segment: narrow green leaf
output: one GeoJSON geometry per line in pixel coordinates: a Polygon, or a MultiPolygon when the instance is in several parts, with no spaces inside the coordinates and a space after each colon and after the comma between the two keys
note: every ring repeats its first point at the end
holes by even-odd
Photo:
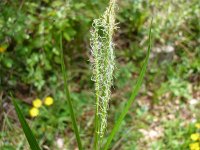
{"type": "Polygon", "coordinates": [[[137,95],[142,84],[148,63],[150,53],[151,45],[151,28],[152,24],[150,27],[149,33],[148,50],[147,55],[146,57],[143,65],[138,79],[136,85],[133,89],[131,96],[127,102],[123,110],[114,126],[114,127],[111,132],[108,138],[104,148],[103,150],[107,150],[108,149],[111,142],[113,138],[119,129],[120,126],[124,118],[128,112],[129,108],[130,108],[132,103],[134,102],[136,95],[137,95]]]}
{"type": "Polygon", "coordinates": [[[61,59],[61,63],[62,73],[64,80],[64,87],[67,101],[68,101],[69,108],[70,114],[71,119],[74,131],[75,132],[76,138],[78,144],[79,150],[80,150],[84,149],[82,147],[81,139],[80,138],[79,131],[77,126],[75,114],[73,108],[72,100],[71,99],[70,94],[67,83],[67,75],[64,62],[63,50],[62,41],[62,34],[61,32],[60,41],[60,47],[61,59]]]}
{"type": "Polygon", "coordinates": [[[17,104],[16,100],[14,99],[12,99],[13,104],[15,108],[15,110],[18,116],[18,118],[21,124],[23,130],[30,146],[31,150],[41,150],[31,130],[24,117],[20,109],[17,104]]]}

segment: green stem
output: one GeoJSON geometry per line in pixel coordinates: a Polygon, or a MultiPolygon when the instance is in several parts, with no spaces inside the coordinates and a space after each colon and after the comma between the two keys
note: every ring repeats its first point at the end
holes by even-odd
{"type": "Polygon", "coordinates": [[[73,127],[76,137],[77,142],[78,144],[79,150],[82,150],[83,149],[82,146],[80,137],[77,125],[75,116],[72,103],[69,91],[67,84],[67,78],[65,66],[64,61],[63,51],[62,40],[62,34],[61,32],[60,41],[60,47],[61,59],[61,63],[62,73],[64,80],[64,85],[66,97],[67,98],[70,112],[70,115],[73,127]]]}
{"type": "Polygon", "coordinates": [[[132,103],[134,102],[136,95],[137,95],[142,84],[148,63],[150,53],[151,45],[151,26],[150,28],[149,35],[148,50],[147,55],[145,59],[145,61],[142,67],[142,70],[141,71],[135,87],[132,92],[131,96],[127,102],[125,106],[125,107],[120,115],[120,116],[115,124],[113,130],[112,128],[111,134],[110,134],[103,150],[107,150],[108,149],[111,142],[113,138],[119,129],[120,126],[124,118],[128,112],[129,108],[130,108],[132,103]]]}
{"type": "MultiPolygon", "coordinates": [[[[99,118],[98,114],[99,110],[98,109],[98,105],[96,105],[95,119],[95,134],[94,145],[94,149],[97,150],[98,150],[99,146],[98,148],[99,142],[98,144],[99,138],[99,118]]],[[[98,96],[96,101],[99,103],[98,100],[98,96]]]]}

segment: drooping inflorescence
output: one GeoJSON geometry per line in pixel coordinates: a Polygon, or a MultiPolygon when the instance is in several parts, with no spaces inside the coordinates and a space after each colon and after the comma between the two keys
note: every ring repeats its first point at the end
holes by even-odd
{"type": "Polygon", "coordinates": [[[107,113],[111,92],[110,90],[112,85],[113,79],[113,73],[115,66],[114,58],[115,60],[114,52],[113,35],[114,31],[116,28],[115,20],[115,16],[116,0],[111,0],[109,5],[101,18],[93,20],[93,28],[91,32],[91,53],[93,58],[92,62],[93,74],[92,80],[95,82],[96,104],[96,110],[98,114],[99,122],[99,128],[97,132],[101,136],[99,137],[103,137],[105,130],[107,122],[107,113]]]}

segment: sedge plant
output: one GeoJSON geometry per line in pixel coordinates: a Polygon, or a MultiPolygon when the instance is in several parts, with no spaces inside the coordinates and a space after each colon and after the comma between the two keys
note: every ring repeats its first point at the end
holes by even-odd
{"type": "Polygon", "coordinates": [[[99,140],[100,142],[103,137],[105,132],[107,121],[107,113],[111,92],[110,90],[112,85],[113,79],[113,73],[115,65],[114,58],[115,58],[114,53],[114,46],[112,37],[113,37],[114,30],[116,29],[115,18],[115,10],[116,0],[111,0],[108,7],[102,17],[93,21],[93,29],[91,32],[91,53],[93,57],[92,65],[93,71],[93,76],[92,78],[95,83],[95,90],[96,100],[95,104],[96,108],[95,117],[95,131],[94,148],[98,150],[99,144],[99,140]]]}
{"type": "MultiPolygon", "coordinates": [[[[111,93],[111,89],[113,78],[113,73],[115,65],[114,57],[114,52],[113,35],[114,31],[117,27],[115,21],[115,16],[116,0],[110,0],[110,3],[102,17],[93,21],[93,29],[91,32],[91,53],[93,57],[92,62],[93,74],[93,78],[92,78],[95,83],[96,107],[95,118],[95,130],[94,149],[97,150],[102,146],[101,140],[103,138],[106,127],[107,121],[107,114],[110,97],[111,93]]],[[[148,62],[151,46],[151,28],[149,34],[149,41],[148,52],[137,82],[133,90],[130,98],[127,102],[125,106],[113,128],[103,149],[106,150],[108,149],[111,142],[117,131],[118,131],[121,124],[136,96],[142,83],[146,70],[148,62]]]]}
{"type": "MultiPolygon", "coordinates": [[[[93,58],[91,62],[93,71],[93,75],[92,79],[95,84],[95,93],[96,99],[95,104],[94,137],[94,150],[106,150],[110,148],[110,145],[114,137],[119,130],[121,124],[135,98],[138,93],[143,81],[147,67],[150,53],[151,45],[151,26],[149,32],[148,49],[147,54],[137,81],[133,89],[130,97],[127,101],[122,112],[114,125],[111,132],[108,136],[106,143],[103,146],[102,138],[103,140],[106,129],[108,112],[108,108],[111,94],[111,87],[113,83],[113,73],[115,66],[114,44],[113,41],[113,34],[117,27],[115,22],[115,18],[116,0],[110,0],[109,5],[103,15],[99,19],[95,19],[92,24],[93,28],[91,31],[91,40],[90,38],[91,46],[91,54],[93,58]]],[[[64,62],[63,50],[62,41],[62,33],[61,33],[59,46],[60,45],[62,75],[63,75],[66,98],[68,102],[68,106],[70,111],[70,115],[73,128],[76,138],[79,150],[83,149],[81,140],[80,136],[80,132],[78,128],[71,98],[67,83],[67,76],[65,67],[64,62]]],[[[12,100],[19,119],[27,139],[32,150],[38,150],[40,149],[34,136],[18,106],[15,100],[12,100]]]]}

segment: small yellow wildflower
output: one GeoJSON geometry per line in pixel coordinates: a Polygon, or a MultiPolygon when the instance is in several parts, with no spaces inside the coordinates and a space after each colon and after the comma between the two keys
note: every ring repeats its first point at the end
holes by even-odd
{"type": "Polygon", "coordinates": [[[31,117],[35,117],[39,115],[39,109],[34,107],[30,109],[29,113],[31,117]]]}
{"type": "Polygon", "coordinates": [[[197,141],[198,140],[200,136],[199,133],[195,133],[191,135],[191,139],[194,141],[197,141]]]}
{"type": "Polygon", "coordinates": [[[6,48],[4,47],[0,47],[0,53],[2,53],[6,51],[6,48]]]}
{"type": "Polygon", "coordinates": [[[49,96],[45,98],[44,103],[44,104],[48,106],[52,105],[54,100],[53,99],[53,98],[49,96]]]}
{"type": "Polygon", "coordinates": [[[197,129],[200,129],[200,123],[196,123],[195,126],[197,129]]]}
{"type": "Polygon", "coordinates": [[[38,108],[42,106],[42,101],[41,100],[37,98],[38,99],[35,99],[32,103],[35,108],[38,108]]]}
{"type": "Polygon", "coordinates": [[[197,142],[190,144],[190,150],[200,150],[199,143],[197,142]]]}

